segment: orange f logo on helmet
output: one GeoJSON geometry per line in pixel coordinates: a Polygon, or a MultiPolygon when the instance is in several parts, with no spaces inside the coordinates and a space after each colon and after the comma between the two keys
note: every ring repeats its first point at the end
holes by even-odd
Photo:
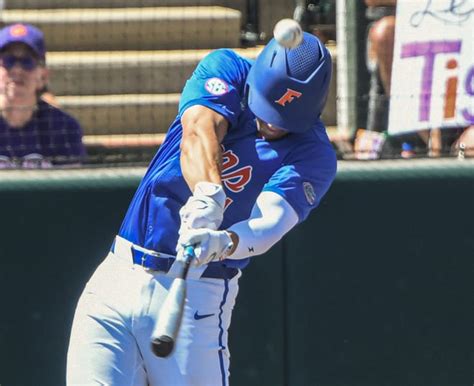
{"type": "Polygon", "coordinates": [[[283,96],[279,99],[275,101],[277,103],[284,107],[285,107],[286,103],[291,103],[294,99],[295,97],[298,98],[302,95],[302,93],[291,89],[287,88],[287,90],[283,96]]]}

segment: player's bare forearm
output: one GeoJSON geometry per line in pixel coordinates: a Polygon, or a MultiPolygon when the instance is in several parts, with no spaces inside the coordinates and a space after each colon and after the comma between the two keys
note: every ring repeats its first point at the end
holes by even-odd
{"type": "Polygon", "coordinates": [[[221,170],[222,158],[220,144],[227,131],[228,124],[225,118],[211,109],[198,105],[190,107],[186,110],[182,118],[183,134],[181,145],[181,151],[180,162],[183,175],[190,189],[194,192],[194,187],[198,182],[205,181],[221,184],[221,170]]]}

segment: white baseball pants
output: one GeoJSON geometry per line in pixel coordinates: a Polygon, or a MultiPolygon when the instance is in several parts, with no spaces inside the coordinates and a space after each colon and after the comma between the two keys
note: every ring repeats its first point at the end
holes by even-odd
{"type": "Polygon", "coordinates": [[[238,275],[231,279],[192,278],[187,280],[187,297],[184,316],[174,353],[169,358],[158,358],[151,352],[150,337],[164,299],[173,280],[172,270],[168,273],[151,272],[138,265],[133,265],[129,252],[117,251],[108,255],[87,284],[79,300],[76,310],[70,340],[67,359],[67,385],[162,386],[228,386],[229,368],[228,330],[238,290],[238,275]]]}

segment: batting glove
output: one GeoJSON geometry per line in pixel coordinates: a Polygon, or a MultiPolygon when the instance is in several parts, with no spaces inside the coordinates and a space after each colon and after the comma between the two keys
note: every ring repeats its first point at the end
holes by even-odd
{"type": "Polygon", "coordinates": [[[183,254],[185,246],[194,245],[195,258],[192,262],[196,267],[214,261],[219,261],[225,259],[230,253],[233,247],[232,239],[227,231],[219,231],[208,229],[191,229],[181,234],[177,245],[178,259],[180,259],[183,254]]]}
{"type": "Polygon", "coordinates": [[[194,194],[189,198],[187,202],[180,210],[181,226],[179,232],[181,234],[189,229],[206,228],[217,230],[222,223],[224,207],[226,196],[224,191],[221,185],[216,184],[209,182],[200,182],[195,185],[194,194]]]}

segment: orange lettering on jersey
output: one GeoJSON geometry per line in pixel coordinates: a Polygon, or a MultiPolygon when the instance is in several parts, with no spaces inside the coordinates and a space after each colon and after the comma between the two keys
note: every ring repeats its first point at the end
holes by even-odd
{"type": "Polygon", "coordinates": [[[246,184],[250,181],[251,177],[251,167],[247,166],[232,172],[224,174],[222,176],[223,181],[227,188],[232,191],[237,193],[243,190],[246,184]]]}
{"type": "Polygon", "coordinates": [[[239,161],[238,157],[231,151],[227,151],[223,153],[222,158],[223,158],[222,165],[223,172],[237,165],[239,161]]]}
{"type": "Polygon", "coordinates": [[[224,210],[228,208],[227,207],[231,204],[232,204],[233,200],[231,198],[227,197],[226,198],[224,206],[224,210]]]}
{"type": "MultiPolygon", "coordinates": [[[[238,166],[240,160],[236,154],[231,150],[226,150],[222,156],[223,160],[222,169],[222,181],[226,188],[235,193],[241,192],[244,188],[250,181],[252,176],[252,166],[246,166],[239,168],[235,170],[230,170],[238,166]]],[[[231,199],[230,202],[226,202],[226,206],[230,205],[232,201],[231,199]]]]}
{"type": "Polygon", "coordinates": [[[299,98],[302,94],[302,93],[288,88],[284,95],[279,99],[275,101],[277,103],[284,107],[285,107],[286,103],[291,103],[294,99],[295,98],[299,98]]]}

